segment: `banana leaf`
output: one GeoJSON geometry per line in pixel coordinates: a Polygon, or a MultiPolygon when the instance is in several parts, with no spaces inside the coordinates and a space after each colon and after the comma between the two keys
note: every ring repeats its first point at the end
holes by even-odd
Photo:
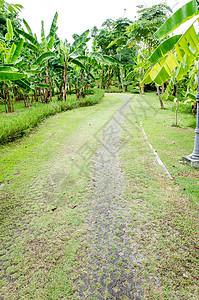
{"type": "Polygon", "coordinates": [[[82,68],[83,69],[85,69],[85,66],[77,59],[70,58],[69,61],[70,62],[82,68]]]}
{"type": "Polygon", "coordinates": [[[181,35],[176,35],[172,37],[171,37],[160,44],[152,54],[149,58],[149,61],[153,64],[157,63],[159,59],[173,49],[174,45],[178,42],[182,35],[180,34],[181,35]]]}
{"type": "Polygon", "coordinates": [[[119,61],[115,59],[114,58],[107,55],[103,55],[103,57],[105,60],[106,61],[113,64],[118,64],[122,65],[123,64],[119,61]]]}
{"type": "Polygon", "coordinates": [[[79,48],[85,41],[87,38],[88,32],[89,34],[89,31],[85,31],[87,32],[85,33],[85,35],[81,36],[75,40],[73,44],[71,45],[69,53],[71,54],[69,55],[73,54],[73,52],[79,48]],[[86,34],[87,33],[87,34],[86,36],[86,34]]]}
{"type": "Polygon", "coordinates": [[[33,64],[33,65],[38,66],[45,60],[56,56],[56,54],[52,52],[46,52],[41,55],[39,57],[33,64]]]}
{"type": "Polygon", "coordinates": [[[6,38],[7,42],[8,40],[12,40],[14,36],[12,24],[10,19],[7,18],[6,20],[7,28],[6,38]]]}
{"type": "Polygon", "coordinates": [[[193,93],[188,93],[187,95],[191,100],[196,101],[196,95],[192,94],[193,93]]]}
{"type": "Polygon", "coordinates": [[[15,63],[19,57],[21,53],[24,43],[24,40],[21,38],[12,56],[10,60],[11,63],[15,63]]]}
{"type": "Polygon", "coordinates": [[[177,28],[182,24],[193,17],[193,16],[198,14],[199,13],[196,0],[192,0],[183,6],[174,13],[156,32],[155,35],[156,38],[163,38],[167,36],[170,33],[177,28]]]}
{"type": "Polygon", "coordinates": [[[41,35],[42,49],[45,51],[47,51],[47,41],[45,35],[44,25],[44,21],[42,21],[41,24],[41,35]]]}
{"type": "Polygon", "coordinates": [[[29,25],[24,18],[23,20],[22,20],[28,32],[31,36],[33,36],[32,31],[29,25]]]}
{"type": "Polygon", "coordinates": [[[32,90],[32,88],[29,81],[28,80],[24,78],[25,79],[16,80],[15,82],[18,86],[27,91],[32,90]]]}
{"type": "Polygon", "coordinates": [[[50,88],[48,89],[52,88],[52,86],[45,84],[39,83],[37,84],[36,82],[35,86],[37,87],[44,88],[50,88]]]}
{"type": "Polygon", "coordinates": [[[55,37],[55,33],[54,35],[52,35],[48,43],[48,49],[51,50],[52,49],[55,37]]]}
{"type": "Polygon", "coordinates": [[[53,35],[54,35],[57,29],[56,24],[57,26],[58,13],[56,12],[53,19],[50,29],[50,32],[48,36],[47,37],[47,41],[49,41],[53,35]]]}
{"type": "Polygon", "coordinates": [[[19,34],[20,34],[28,40],[34,45],[38,48],[40,48],[40,45],[38,41],[31,35],[22,30],[18,29],[15,29],[15,31],[19,34]]]}
{"type": "Polygon", "coordinates": [[[0,66],[0,81],[13,81],[21,79],[25,77],[26,75],[17,71],[17,70],[11,67],[6,67],[2,66],[1,68],[0,66]]]}
{"type": "Polygon", "coordinates": [[[173,75],[173,71],[178,65],[178,63],[173,53],[172,52],[162,58],[152,69],[147,72],[144,78],[141,82],[141,86],[142,85],[145,83],[147,84],[153,81],[158,85],[162,85],[165,82],[173,75]]]}
{"type": "Polygon", "coordinates": [[[37,47],[33,44],[27,43],[29,42],[24,42],[24,47],[25,47],[37,53],[38,53],[41,51],[37,48],[39,47],[37,47]]]}

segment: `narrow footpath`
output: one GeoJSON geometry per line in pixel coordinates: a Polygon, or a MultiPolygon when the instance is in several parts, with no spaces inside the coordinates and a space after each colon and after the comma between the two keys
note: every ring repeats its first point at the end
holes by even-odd
{"type": "Polygon", "coordinates": [[[85,265],[89,264],[88,268],[83,270],[75,281],[77,288],[77,295],[82,299],[124,299],[125,295],[129,299],[141,299],[144,294],[141,288],[142,281],[134,267],[135,262],[142,268],[142,255],[135,246],[128,232],[130,229],[128,225],[128,216],[129,212],[126,208],[125,202],[123,196],[125,188],[125,184],[120,166],[119,153],[121,145],[120,140],[125,114],[130,104],[128,97],[122,108],[122,113],[118,112],[109,120],[104,129],[103,137],[101,138],[100,145],[93,159],[91,171],[92,175],[91,180],[92,181],[91,188],[92,195],[90,205],[87,210],[87,216],[85,223],[87,224],[88,232],[85,236],[85,240],[89,244],[85,258],[85,265]]]}

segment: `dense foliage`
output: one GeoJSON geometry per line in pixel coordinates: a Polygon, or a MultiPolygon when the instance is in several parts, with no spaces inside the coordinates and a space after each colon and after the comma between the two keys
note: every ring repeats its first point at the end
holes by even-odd
{"type": "MultiPolygon", "coordinates": [[[[1,0],[0,7],[0,100],[4,105],[6,113],[14,111],[14,103],[22,100],[27,108],[32,103],[47,103],[52,102],[54,96],[59,100],[66,102],[68,95],[75,94],[77,101],[82,101],[95,87],[110,91],[120,90],[121,91],[142,92],[156,89],[160,100],[161,108],[164,108],[163,99],[169,98],[178,91],[178,96],[187,101],[195,101],[197,62],[197,52],[199,41],[192,25],[184,39],[191,37],[195,42],[188,41],[188,46],[192,51],[192,56],[187,54],[179,65],[175,63],[172,73],[158,81],[162,71],[155,77],[151,76],[155,65],[161,64],[162,59],[160,53],[164,55],[170,53],[169,60],[178,54],[177,50],[173,53],[172,47],[182,40],[182,34],[172,37],[164,36],[161,44],[156,32],[172,13],[171,9],[163,3],[147,8],[142,5],[138,5],[137,17],[132,20],[125,18],[114,20],[106,19],[100,28],[94,27],[91,31],[87,30],[80,35],[73,34],[74,42],[70,44],[67,40],[61,41],[57,34],[57,25],[58,15],[56,12],[48,34],[46,34],[44,22],[41,23],[41,41],[39,41],[26,20],[20,20],[18,14],[23,6],[16,4],[10,4],[1,0]],[[88,41],[92,42],[92,51],[88,46],[88,41]]],[[[193,12],[197,11],[196,1],[192,0],[189,5],[193,12]]]]}

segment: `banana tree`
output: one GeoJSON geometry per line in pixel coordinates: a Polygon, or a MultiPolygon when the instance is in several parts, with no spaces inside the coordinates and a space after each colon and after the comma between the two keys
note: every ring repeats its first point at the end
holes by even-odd
{"type": "MultiPolygon", "coordinates": [[[[198,60],[199,46],[199,39],[194,26],[198,19],[194,20],[184,34],[174,37],[169,38],[167,41],[162,43],[154,52],[148,60],[154,65],[148,70],[141,84],[148,83],[154,81],[158,86],[165,82],[172,77],[174,73],[177,68],[182,69],[181,66],[184,68],[184,74],[187,72],[194,61],[198,60]]],[[[183,6],[172,15],[158,30],[155,35],[158,38],[163,38],[173,31],[175,29],[188,20],[192,19],[199,14],[198,6],[198,2],[196,0],[192,0],[183,6]]],[[[199,166],[199,85],[198,86],[198,92],[196,97],[197,101],[197,126],[195,132],[195,140],[194,151],[190,156],[185,158],[190,164],[199,166]],[[197,163],[192,161],[198,161],[197,163]]]]}
{"type": "Polygon", "coordinates": [[[7,28],[7,32],[5,38],[5,40],[1,40],[0,44],[1,48],[0,59],[0,78],[2,90],[1,91],[1,98],[2,98],[5,105],[5,109],[6,113],[9,112],[13,112],[14,110],[13,84],[14,81],[20,80],[26,77],[24,73],[19,71],[19,57],[20,57],[24,42],[23,39],[19,39],[18,44],[15,44],[13,41],[14,36],[13,29],[11,21],[8,19],[6,20],[7,28]]]}
{"type": "Polygon", "coordinates": [[[61,93],[60,98],[66,101],[67,88],[68,80],[68,67],[72,65],[76,65],[83,69],[84,69],[84,65],[81,62],[78,57],[82,54],[82,47],[84,47],[86,43],[91,38],[88,38],[89,30],[87,30],[81,35],[76,38],[72,45],[66,42],[60,41],[59,45],[57,49],[59,58],[59,63],[58,61],[57,67],[62,68],[62,83],[61,81],[62,88],[60,88],[61,93]]]}
{"type": "Polygon", "coordinates": [[[36,88],[40,87],[39,88],[39,92],[42,100],[42,93],[43,97],[45,103],[52,99],[52,83],[50,79],[49,72],[50,74],[49,65],[49,59],[57,57],[53,50],[57,26],[58,13],[56,12],[52,21],[49,34],[46,37],[44,27],[44,23],[42,20],[41,27],[41,43],[39,43],[36,36],[32,32],[30,27],[24,19],[23,22],[28,32],[23,31],[25,30],[16,29],[16,32],[24,37],[26,41],[24,44],[25,47],[30,50],[30,55],[32,54],[33,59],[28,60],[31,62],[31,67],[29,71],[28,70],[29,74],[34,74],[38,75],[39,73],[40,83],[37,77],[39,76],[35,77],[34,83],[36,88]],[[43,83],[43,73],[45,78],[43,83]],[[37,85],[42,84],[42,88],[37,85]]]}

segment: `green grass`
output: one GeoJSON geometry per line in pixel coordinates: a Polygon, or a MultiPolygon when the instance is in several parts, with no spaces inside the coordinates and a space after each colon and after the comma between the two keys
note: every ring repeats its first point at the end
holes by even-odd
{"type": "MultiPolygon", "coordinates": [[[[96,132],[102,133],[103,126],[125,102],[121,95],[106,95],[100,103],[94,106],[82,107],[55,115],[43,121],[36,131],[15,142],[2,145],[0,151],[0,259],[4,266],[0,265],[0,278],[5,271],[9,278],[18,280],[9,283],[6,279],[0,280],[1,295],[5,300],[18,299],[72,299],[75,289],[71,279],[78,277],[79,267],[87,269],[87,265],[82,265],[81,258],[84,257],[87,246],[83,238],[86,228],[84,227],[85,211],[89,204],[89,174],[91,155],[95,153],[98,143],[95,137],[96,132]]],[[[132,96],[132,108],[128,112],[122,137],[121,166],[126,184],[125,203],[130,214],[128,218],[132,239],[139,253],[144,256],[143,269],[139,270],[144,279],[146,299],[183,299],[197,300],[197,223],[198,197],[198,171],[185,164],[180,163],[181,156],[193,152],[194,130],[186,127],[191,117],[180,113],[180,127],[173,127],[174,113],[170,110],[160,110],[158,98],[152,94],[132,96]],[[157,163],[140,129],[139,120],[142,122],[148,138],[173,177],[173,181],[169,180],[161,167],[157,163]],[[157,287],[154,276],[161,280],[161,286],[157,287]]],[[[110,266],[110,271],[114,270],[115,266],[110,266]]],[[[140,265],[134,264],[135,270],[140,265]]]]}
{"type": "Polygon", "coordinates": [[[191,168],[190,166],[180,162],[183,155],[189,154],[193,151],[194,135],[194,130],[190,128],[186,128],[188,115],[180,114],[181,122],[181,127],[172,127],[174,113],[170,110],[165,110],[155,109],[159,105],[157,97],[151,94],[146,94],[133,97],[132,103],[132,110],[128,112],[128,119],[123,136],[124,147],[121,154],[122,163],[126,181],[126,198],[131,216],[129,222],[131,222],[130,226],[136,230],[132,232],[132,237],[137,247],[144,257],[144,267],[141,271],[142,276],[146,281],[144,284],[146,295],[146,299],[184,299],[197,299],[198,295],[197,283],[198,277],[197,259],[198,245],[197,232],[198,221],[198,188],[199,170],[191,168]],[[151,151],[139,126],[139,121],[142,121],[146,133],[151,143],[175,180],[170,180],[165,173],[162,167],[157,164],[154,154],[151,151]],[[155,276],[161,280],[161,286],[157,286],[153,279],[148,280],[150,275],[152,279],[155,276]]]}
{"type": "Polygon", "coordinates": [[[45,119],[52,115],[79,107],[90,106],[94,105],[100,101],[104,94],[103,90],[94,89],[94,95],[89,95],[84,98],[77,100],[75,95],[67,95],[67,101],[65,102],[53,100],[53,101],[47,104],[41,103],[32,103],[30,109],[24,108],[24,103],[15,103],[15,112],[10,114],[2,113],[4,106],[0,104],[0,145],[8,142],[13,141],[23,136],[28,134],[40,123],[45,119]]]}
{"type": "MultiPolygon", "coordinates": [[[[72,299],[74,288],[71,279],[78,276],[78,269],[81,265],[81,257],[84,256],[86,246],[82,239],[85,232],[84,225],[84,209],[89,205],[88,201],[89,193],[88,186],[89,180],[88,175],[90,156],[85,161],[79,153],[89,146],[94,152],[99,143],[94,137],[95,133],[100,131],[104,125],[120,107],[124,100],[119,97],[112,97],[107,95],[101,103],[94,106],[80,108],[54,115],[40,124],[35,133],[24,137],[18,141],[1,146],[0,153],[1,158],[0,163],[1,174],[0,181],[1,185],[0,196],[0,258],[6,270],[6,275],[10,275],[12,279],[19,278],[14,282],[8,283],[5,279],[0,280],[1,288],[1,296],[5,299],[72,299]],[[70,208],[74,205],[77,205],[75,209],[70,208]]],[[[0,272],[5,272],[0,266],[0,272]]]]}

